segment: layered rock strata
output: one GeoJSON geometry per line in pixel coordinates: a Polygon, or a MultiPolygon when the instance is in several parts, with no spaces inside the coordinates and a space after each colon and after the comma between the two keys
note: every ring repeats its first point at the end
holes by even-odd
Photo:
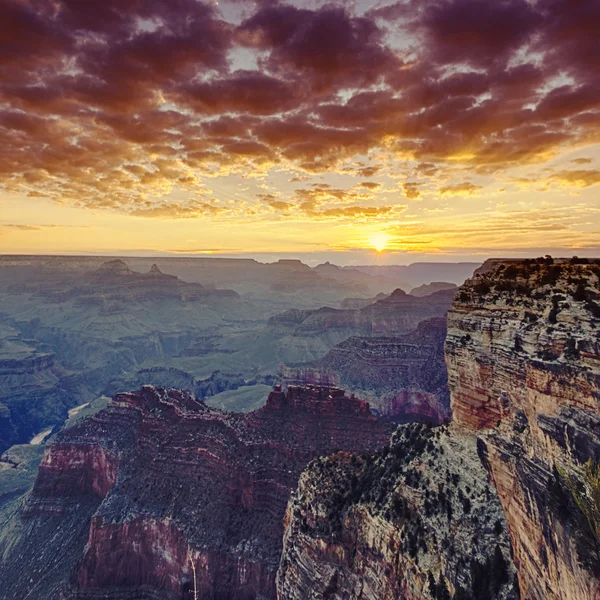
{"type": "Polygon", "coordinates": [[[450,418],[450,402],[444,358],[444,343],[446,335],[446,322],[444,318],[434,318],[421,322],[415,331],[403,336],[363,338],[353,337],[335,346],[323,359],[306,364],[283,366],[282,371],[283,384],[324,383],[338,385],[364,398],[381,413],[402,422],[420,420],[440,424],[450,418]]]}
{"type": "Polygon", "coordinates": [[[296,487],[299,475],[311,459],[337,449],[371,453],[388,441],[393,426],[372,416],[367,403],[346,396],[342,390],[308,387],[272,391],[264,408],[245,415],[212,410],[184,392],[146,386],[136,393],[117,394],[108,408],[55,437],[47,447],[34,488],[20,512],[0,535],[0,585],[8,598],[151,599],[171,600],[191,597],[194,564],[199,598],[217,599],[275,598],[275,576],[281,553],[284,515],[290,494],[296,487]]]}
{"type": "Polygon", "coordinates": [[[600,598],[599,562],[595,557],[593,536],[568,490],[561,473],[575,477],[587,459],[600,459],[600,264],[596,261],[574,260],[545,259],[505,263],[492,261],[462,287],[448,316],[447,360],[454,418],[457,423],[479,433],[479,452],[499,493],[509,527],[523,598],[534,600],[590,600],[600,598]]]}
{"type": "Polygon", "coordinates": [[[291,334],[298,337],[317,335],[329,330],[349,330],[351,335],[378,336],[403,335],[415,330],[419,323],[427,319],[445,316],[452,303],[452,290],[443,290],[422,298],[408,295],[402,289],[397,289],[389,296],[359,309],[338,309],[326,307],[315,310],[293,310],[271,317],[269,324],[274,331],[291,334]]]}

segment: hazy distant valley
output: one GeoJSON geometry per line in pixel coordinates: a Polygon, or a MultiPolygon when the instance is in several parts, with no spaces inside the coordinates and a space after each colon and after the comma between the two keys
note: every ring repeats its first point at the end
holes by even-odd
{"type": "MultiPolygon", "coordinates": [[[[148,259],[105,259],[93,257],[4,257],[0,259],[0,438],[0,451],[13,444],[27,442],[36,435],[63,422],[69,409],[103,395],[109,395],[149,384],[181,388],[220,407],[246,411],[264,403],[266,389],[278,378],[282,365],[306,363],[321,359],[335,346],[350,338],[404,335],[415,329],[421,320],[443,316],[451,304],[452,291],[442,291],[421,299],[396,290],[410,291],[412,284],[401,276],[412,276],[417,288],[432,267],[414,268],[408,273],[371,274],[328,264],[312,269],[296,260],[265,264],[244,260],[206,259],[164,259],[153,262],[148,259]]],[[[475,265],[449,265],[455,283],[468,276],[475,265]]]]}

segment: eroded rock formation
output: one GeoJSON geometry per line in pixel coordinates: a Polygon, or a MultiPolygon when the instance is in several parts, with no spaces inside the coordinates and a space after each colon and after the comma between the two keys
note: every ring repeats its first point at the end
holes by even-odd
{"type": "Polygon", "coordinates": [[[281,554],[284,514],[290,494],[296,487],[299,475],[312,458],[338,450],[372,452],[387,443],[393,426],[372,416],[367,403],[346,396],[341,389],[291,388],[287,393],[275,388],[264,407],[245,416],[211,409],[184,392],[146,386],[136,393],[118,394],[107,409],[60,434],[47,447],[34,488],[20,512],[0,535],[0,584],[8,599],[43,598],[144,598],[185,599],[192,585],[191,560],[196,568],[198,592],[203,599],[275,598],[275,575],[281,554]]]}
{"type": "Polygon", "coordinates": [[[412,424],[399,427],[388,447],[375,455],[366,457],[339,453],[331,457],[315,459],[302,475],[298,489],[289,504],[286,516],[287,527],[277,585],[279,600],[299,600],[307,598],[369,600],[423,600],[441,598],[483,600],[519,598],[514,585],[515,568],[510,557],[510,546],[499,501],[477,456],[475,436],[447,432],[446,428],[412,424]]]}
{"type": "Polygon", "coordinates": [[[590,600],[600,598],[597,557],[589,545],[589,529],[566,491],[559,472],[572,473],[587,460],[600,458],[600,263],[591,261],[542,259],[535,261],[503,263],[492,261],[462,287],[449,314],[446,353],[454,418],[457,423],[480,433],[479,451],[499,494],[509,526],[523,599],[590,600]]]}
{"type": "Polygon", "coordinates": [[[444,357],[444,343],[446,335],[446,321],[443,317],[422,321],[414,332],[401,336],[364,338],[352,337],[334,347],[323,359],[306,364],[283,366],[282,371],[283,382],[291,384],[312,383],[325,383],[338,385],[365,399],[382,414],[403,422],[419,420],[440,424],[450,418],[450,405],[444,357]]]}
{"type": "Polygon", "coordinates": [[[435,317],[444,317],[452,303],[452,290],[443,290],[422,298],[408,295],[402,289],[396,289],[391,295],[359,309],[338,309],[326,307],[315,310],[293,310],[271,317],[268,324],[277,331],[292,333],[296,337],[313,336],[331,330],[348,330],[350,335],[373,336],[386,336],[407,334],[415,329],[421,321],[435,317]]]}

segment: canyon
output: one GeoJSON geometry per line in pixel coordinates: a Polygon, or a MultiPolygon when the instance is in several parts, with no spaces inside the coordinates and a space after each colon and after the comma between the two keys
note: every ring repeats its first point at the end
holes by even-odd
{"type": "Polygon", "coordinates": [[[275,578],[281,552],[285,508],[300,474],[311,459],[336,450],[371,453],[388,441],[394,426],[371,415],[368,404],[336,389],[290,387],[286,393],[275,387],[262,409],[244,415],[213,410],[184,392],[147,386],[137,392],[117,394],[107,409],[56,435],[47,446],[32,493],[0,534],[2,559],[0,586],[13,598],[182,598],[190,590],[193,564],[197,574],[197,586],[202,598],[274,598],[275,578]]]}
{"type": "Polygon", "coordinates": [[[291,310],[275,316],[269,320],[269,325],[280,331],[289,331],[296,337],[308,337],[323,331],[352,331],[355,335],[372,336],[385,335],[389,336],[406,334],[414,330],[421,321],[436,317],[444,317],[452,304],[453,290],[442,290],[423,297],[412,296],[400,289],[396,289],[391,294],[384,298],[357,309],[339,309],[326,307],[316,310],[291,310]]]}
{"type": "Polygon", "coordinates": [[[414,298],[394,289],[395,279],[383,278],[324,264],[314,270],[298,261],[282,261],[268,265],[253,261],[217,259],[103,259],[99,257],[0,257],[0,453],[14,444],[22,444],[43,431],[61,424],[72,406],[147,384],[181,388],[217,407],[246,411],[259,407],[283,364],[318,360],[336,345],[355,335],[373,336],[378,331],[407,332],[430,315],[443,316],[451,304],[450,297],[414,298]],[[342,306],[349,293],[363,293],[364,309],[345,310],[342,306]],[[306,294],[275,288],[307,279],[316,282],[306,294]],[[17,380],[13,372],[32,372],[28,379],[17,380]],[[248,287],[249,272],[256,274],[255,287],[248,287]],[[307,302],[322,308],[298,308],[307,302]],[[293,322],[299,313],[302,323],[293,322]],[[332,307],[322,305],[332,299],[332,307]],[[165,264],[172,272],[163,272],[165,264]]]}
{"type": "Polygon", "coordinates": [[[600,302],[600,261],[546,258],[523,261],[491,261],[462,286],[449,313],[445,352],[453,415],[451,425],[432,429],[425,425],[400,425],[388,447],[370,457],[339,454],[311,462],[288,506],[284,547],[278,578],[278,598],[357,598],[460,599],[525,598],[529,600],[596,600],[600,595],[600,577],[595,534],[573,493],[572,481],[581,489],[583,464],[600,459],[600,302]]]}
{"type": "Polygon", "coordinates": [[[335,346],[321,359],[309,363],[282,365],[281,380],[284,385],[309,383],[325,385],[330,384],[337,385],[368,401],[372,408],[398,422],[422,420],[440,425],[451,417],[450,397],[447,381],[444,354],[444,346],[447,328],[445,318],[438,317],[421,321],[411,333],[389,337],[351,337],[335,346]]]}
{"type": "MultiPolygon", "coordinates": [[[[286,365],[262,407],[243,414],[216,409],[186,391],[151,385],[129,393],[116,392],[109,405],[50,437],[42,458],[39,450],[5,453],[0,470],[12,472],[13,501],[0,503],[0,584],[10,599],[191,599],[195,582],[200,598],[371,600],[442,600],[598,600],[600,585],[594,536],[572,491],[581,482],[583,464],[600,458],[600,261],[544,258],[532,260],[488,261],[456,291],[441,290],[423,311],[399,316],[391,307],[429,301],[397,291],[359,307],[285,311],[267,322],[289,343],[301,343],[310,331],[335,332],[354,322],[359,333],[336,343],[317,360],[286,365]],[[33,490],[20,499],[25,483],[41,459],[33,490]]],[[[171,371],[172,379],[187,385],[184,374],[171,371]]],[[[222,387],[217,376],[205,386],[222,387]]],[[[252,386],[240,385],[242,399],[252,386]]]]}

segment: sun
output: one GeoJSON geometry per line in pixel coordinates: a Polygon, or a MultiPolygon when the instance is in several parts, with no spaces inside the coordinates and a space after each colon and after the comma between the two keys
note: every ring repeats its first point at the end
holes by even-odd
{"type": "Polygon", "coordinates": [[[380,232],[372,234],[369,238],[369,242],[374,249],[378,252],[384,251],[387,247],[390,240],[390,236],[385,233],[380,232]]]}

